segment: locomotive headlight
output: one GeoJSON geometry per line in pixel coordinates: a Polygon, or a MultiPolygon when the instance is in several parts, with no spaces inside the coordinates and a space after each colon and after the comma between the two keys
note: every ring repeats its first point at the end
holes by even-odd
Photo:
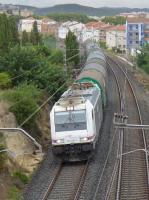
{"type": "Polygon", "coordinates": [[[81,139],[80,137],[80,141],[87,141],[89,139],[86,137],[82,137],[81,139]]]}
{"type": "Polygon", "coordinates": [[[58,139],[60,140],[56,140],[56,143],[61,144],[59,143],[64,143],[64,139],[58,139]]]}

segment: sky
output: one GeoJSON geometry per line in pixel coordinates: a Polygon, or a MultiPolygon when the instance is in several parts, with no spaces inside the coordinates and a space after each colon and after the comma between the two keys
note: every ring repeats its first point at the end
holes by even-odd
{"type": "Polygon", "coordinates": [[[4,3],[8,4],[9,3],[14,4],[29,5],[39,7],[49,7],[60,4],[75,3],[87,6],[98,7],[106,6],[111,7],[128,7],[135,8],[133,7],[142,8],[149,8],[149,0],[76,0],[62,0],[64,1],[58,0],[0,0],[0,3],[4,3]]]}

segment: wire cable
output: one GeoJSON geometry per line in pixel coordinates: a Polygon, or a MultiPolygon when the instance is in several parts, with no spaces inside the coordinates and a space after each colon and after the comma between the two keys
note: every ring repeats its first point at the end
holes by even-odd
{"type": "Polygon", "coordinates": [[[67,82],[66,82],[58,88],[49,98],[48,96],[48,99],[47,99],[43,102],[41,106],[40,106],[28,117],[19,125],[19,129],[21,127],[26,123],[35,115],[50,101],[48,100],[51,100],[52,97],[56,95],[59,90],[65,86],[67,82]]]}

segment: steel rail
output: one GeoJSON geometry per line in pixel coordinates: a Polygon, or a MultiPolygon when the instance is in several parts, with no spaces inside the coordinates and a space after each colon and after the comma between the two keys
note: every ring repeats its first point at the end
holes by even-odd
{"type": "Polygon", "coordinates": [[[63,162],[61,162],[59,167],[54,177],[50,183],[42,199],[40,200],[47,200],[48,197],[54,186],[54,184],[55,184],[58,177],[61,172],[63,166],[63,162]]]}
{"type": "Polygon", "coordinates": [[[78,200],[80,196],[81,192],[81,190],[83,186],[87,172],[89,164],[89,160],[88,160],[86,165],[83,171],[82,178],[81,176],[80,182],[78,186],[78,188],[73,199],[74,200],[78,200]]]}
{"type": "MultiPolygon", "coordinates": [[[[135,102],[137,109],[138,114],[140,123],[142,124],[142,119],[139,105],[137,97],[135,93],[131,82],[127,74],[117,62],[111,58],[110,59],[111,61],[116,64],[127,79],[127,81],[132,92],[133,96],[135,100],[135,102]]],[[[145,134],[144,130],[142,128],[142,133],[143,143],[145,151],[145,155],[146,171],[147,176],[148,182],[147,180],[148,187],[149,189],[149,169],[147,149],[145,134]]],[[[120,199],[120,193],[121,192],[117,191],[117,200],[120,199]]],[[[118,182],[119,186],[121,183],[120,179],[118,182]]],[[[148,194],[149,196],[149,192],[148,190],[148,194]]]]}
{"type": "MultiPolygon", "coordinates": [[[[89,164],[89,160],[88,159],[87,164],[86,162],[83,170],[81,174],[83,174],[77,178],[79,178],[79,181],[77,189],[76,187],[74,194],[72,191],[72,197],[73,195],[72,199],[74,200],[78,200],[80,196],[81,192],[81,190],[83,186],[85,179],[89,164]]],[[[51,198],[49,197],[53,189],[57,182],[59,177],[60,177],[61,174],[65,164],[62,162],[54,177],[50,183],[42,199],[40,200],[47,200],[51,198]]],[[[66,176],[66,180],[67,182],[67,178],[66,176]]]]}
{"type": "MultiPolygon", "coordinates": [[[[115,72],[109,63],[108,64],[112,71],[116,80],[116,82],[118,89],[119,94],[120,108],[120,112],[123,113],[124,111],[124,95],[122,95],[121,87],[120,86],[119,81],[115,72]]],[[[119,167],[118,176],[118,180],[117,191],[116,198],[117,200],[120,193],[120,189],[121,185],[120,186],[122,171],[122,157],[120,157],[119,160],[119,167]]],[[[119,134],[119,139],[118,143],[119,145],[117,154],[117,159],[118,157],[118,155],[121,154],[122,154],[123,148],[123,132],[124,132],[122,128],[119,132],[120,136],[119,134]]]]}
{"type": "MultiPolygon", "coordinates": [[[[123,72],[124,74],[125,72],[125,75],[128,81],[131,88],[136,101],[137,107],[139,114],[139,116],[140,120],[142,126],[143,122],[141,114],[140,107],[138,101],[138,99],[135,93],[131,82],[128,76],[125,71],[121,68],[119,64],[117,63],[120,68],[123,72]]],[[[146,158],[147,171],[148,181],[148,189],[149,187],[149,168],[148,157],[147,152],[146,154],[147,150],[147,145],[145,136],[145,132],[142,128],[143,139],[144,145],[146,152],[145,152],[146,158]]]]}
{"type": "MultiPolygon", "coordinates": [[[[117,130],[116,128],[113,138],[112,139],[111,147],[110,145],[109,151],[107,155],[107,156],[102,172],[98,181],[98,182],[94,195],[93,200],[96,200],[97,198],[99,187],[104,173],[106,166],[108,162],[109,157],[111,152],[114,141],[115,136],[117,133],[116,134],[117,130]]],[[[121,105],[122,105],[121,102],[122,96],[121,89],[119,84],[118,79],[115,72],[114,71],[110,65],[108,61],[108,58],[107,60],[107,64],[110,68],[114,76],[115,81],[118,89],[118,93],[120,105],[119,107],[120,111],[122,110],[121,105]]],[[[118,144],[119,144],[117,152],[117,157],[119,154],[120,148],[120,144],[121,138],[119,133],[119,140],[118,144]]],[[[112,182],[111,180],[110,183],[112,182]]],[[[107,59],[107,56],[106,57],[107,59]]]]}

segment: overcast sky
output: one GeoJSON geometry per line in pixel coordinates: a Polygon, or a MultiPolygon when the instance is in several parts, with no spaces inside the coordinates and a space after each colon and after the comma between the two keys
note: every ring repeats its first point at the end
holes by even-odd
{"type": "Polygon", "coordinates": [[[0,3],[8,3],[15,4],[30,5],[38,7],[45,7],[50,6],[48,7],[59,4],[71,3],[75,3],[88,6],[97,7],[105,6],[112,7],[131,7],[145,8],[149,8],[149,0],[76,0],[62,0],[64,1],[58,0],[0,0],[0,3]]]}

